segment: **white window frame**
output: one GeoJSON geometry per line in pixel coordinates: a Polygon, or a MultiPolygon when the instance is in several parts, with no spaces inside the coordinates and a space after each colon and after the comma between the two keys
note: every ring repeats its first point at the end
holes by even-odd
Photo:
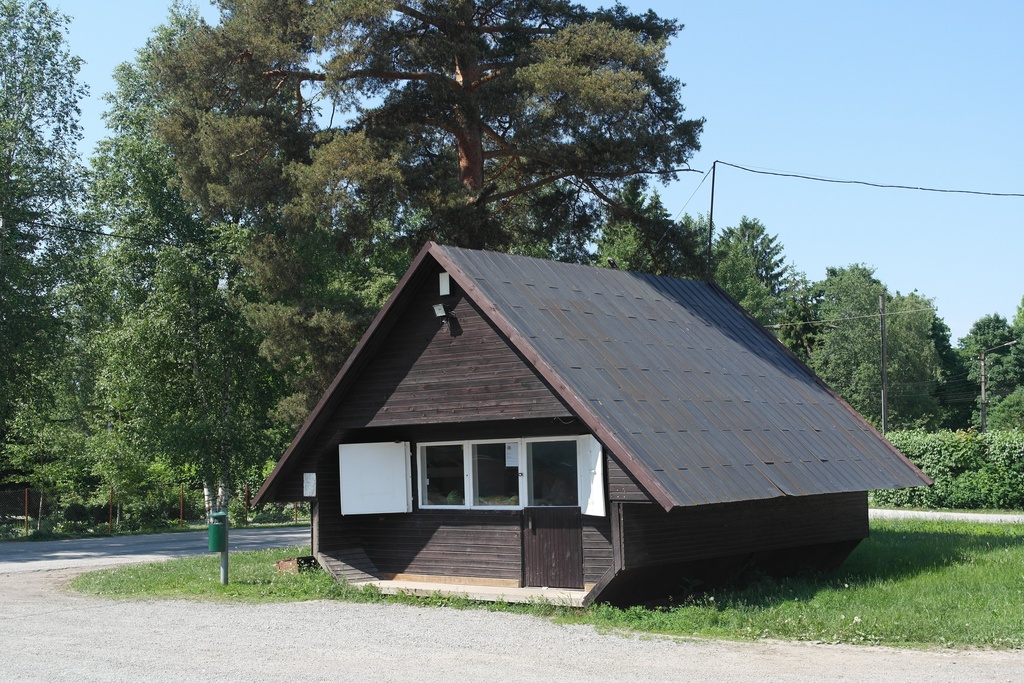
{"type": "Polygon", "coordinates": [[[417,489],[418,507],[425,510],[521,510],[528,506],[528,470],[527,445],[531,443],[548,442],[576,442],[577,470],[577,489],[578,505],[585,516],[606,516],[603,450],[600,443],[592,435],[504,439],[454,440],[417,443],[417,489]],[[492,443],[516,444],[519,475],[519,505],[475,505],[476,494],[473,464],[473,446],[492,443]],[[462,446],[463,455],[464,499],[463,504],[431,504],[426,501],[426,448],[432,446],[462,446]]]}
{"type": "Polygon", "coordinates": [[[417,487],[419,507],[423,509],[467,509],[471,507],[466,501],[471,501],[472,489],[470,484],[471,474],[471,463],[467,457],[467,450],[466,445],[474,442],[466,441],[439,441],[417,444],[417,487]],[[464,504],[431,504],[427,502],[426,456],[426,448],[435,446],[461,446],[463,451],[464,504]]]}

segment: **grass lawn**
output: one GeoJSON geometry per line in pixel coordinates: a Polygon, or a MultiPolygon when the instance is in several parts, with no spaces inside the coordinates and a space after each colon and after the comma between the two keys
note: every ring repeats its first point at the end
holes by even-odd
{"type": "Polygon", "coordinates": [[[76,590],[115,597],[177,598],[270,601],[325,599],[369,601],[399,600],[416,604],[436,604],[527,612],[610,630],[620,629],[698,638],[811,640],[824,642],[923,646],[1024,648],[1024,526],[911,520],[873,520],[870,539],[864,541],[838,571],[780,579],[755,574],[741,577],[732,586],[696,592],[674,607],[655,609],[636,607],[624,610],[601,605],[582,610],[542,605],[481,604],[450,598],[383,597],[374,589],[338,585],[322,571],[277,575],[273,561],[309,552],[301,548],[232,554],[229,586],[219,585],[218,554],[84,574],[72,583],[76,590]]]}

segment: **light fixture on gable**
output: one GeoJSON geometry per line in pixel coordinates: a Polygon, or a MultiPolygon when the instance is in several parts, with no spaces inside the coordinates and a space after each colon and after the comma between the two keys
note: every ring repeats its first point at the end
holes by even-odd
{"type": "Polygon", "coordinates": [[[447,314],[444,304],[433,304],[433,310],[436,317],[441,319],[446,318],[447,314]]]}

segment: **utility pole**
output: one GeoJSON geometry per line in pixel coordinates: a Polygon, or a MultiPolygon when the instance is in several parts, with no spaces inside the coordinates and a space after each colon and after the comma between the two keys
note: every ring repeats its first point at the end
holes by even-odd
{"type": "Polygon", "coordinates": [[[881,393],[881,430],[883,437],[887,431],[887,398],[888,394],[887,387],[888,382],[887,377],[887,346],[886,323],[885,294],[884,292],[879,295],[880,323],[881,393]]]}
{"type": "Polygon", "coordinates": [[[713,246],[714,226],[713,219],[714,213],[715,174],[717,161],[712,163],[711,174],[711,191],[710,202],[708,236],[706,263],[706,281],[711,282],[713,279],[713,254],[712,250],[713,246]]]}
{"type": "Polygon", "coordinates": [[[987,425],[987,402],[986,385],[987,381],[986,372],[986,355],[991,352],[999,349],[1017,344],[1018,340],[1013,340],[982,351],[979,357],[980,362],[981,408],[981,433],[985,433],[987,425]]]}

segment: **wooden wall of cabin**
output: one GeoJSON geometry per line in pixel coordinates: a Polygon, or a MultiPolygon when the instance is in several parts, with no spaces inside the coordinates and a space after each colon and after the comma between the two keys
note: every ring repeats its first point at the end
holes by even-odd
{"type": "Polygon", "coordinates": [[[621,514],[621,568],[626,570],[661,564],[681,564],[710,558],[734,556],[780,549],[829,544],[866,538],[868,533],[867,492],[854,492],[803,497],[782,497],[774,499],[672,509],[669,513],[654,504],[624,503],[613,506],[614,514],[621,514]]]}
{"type": "Polygon", "coordinates": [[[621,464],[613,455],[607,455],[606,460],[606,475],[609,499],[612,502],[653,502],[652,498],[645,492],[639,483],[621,464]]]}
{"type": "MultiPolygon", "coordinates": [[[[459,510],[419,510],[416,490],[411,514],[341,516],[340,512],[337,447],[339,442],[408,441],[414,443],[458,439],[490,439],[578,435],[582,427],[562,401],[454,284],[451,295],[440,297],[437,287],[439,268],[421,280],[392,328],[351,380],[337,409],[328,417],[305,462],[296,465],[280,490],[301,494],[302,471],[310,471],[312,454],[317,453],[316,548],[324,550],[361,546],[381,573],[459,576],[520,581],[522,576],[522,515],[521,511],[459,510]],[[446,323],[437,318],[431,307],[442,302],[449,313],[446,323]]],[[[609,518],[583,517],[584,581],[593,584],[612,567],[611,525],[609,518]]]]}
{"type": "Polygon", "coordinates": [[[609,516],[601,517],[583,516],[583,542],[584,580],[585,584],[590,585],[598,583],[613,567],[613,555],[611,521],[609,516]]]}
{"type": "Polygon", "coordinates": [[[392,330],[353,381],[346,393],[336,420],[340,429],[404,426],[444,421],[454,422],[573,417],[566,406],[510,345],[506,339],[453,283],[451,295],[441,297],[435,273],[420,285],[392,330]],[[432,305],[442,303],[449,315],[444,320],[435,316],[432,305]]]}
{"type": "Polygon", "coordinates": [[[339,404],[324,419],[302,462],[297,462],[279,486],[274,500],[301,500],[303,471],[312,471],[310,462],[326,454],[334,457],[338,443],[383,440],[427,441],[460,438],[514,437],[578,432],[579,426],[572,412],[453,282],[450,296],[438,295],[439,268],[422,276],[384,339],[367,353],[363,368],[353,371],[339,404]],[[434,314],[431,306],[442,302],[451,315],[444,324],[434,314]]]}
{"type": "MultiPolygon", "coordinates": [[[[428,510],[405,514],[338,516],[340,523],[320,524],[319,548],[361,547],[381,573],[432,576],[456,576],[493,579],[521,582],[522,576],[522,511],[428,510]]],[[[607,517],[583,517],[583,568],[585,584],[596,584],[612,567],[611,525],[607,517]]]]}
{"type": "MultiPolygon", "coordinates": [[[[341,516],[337,449],[322,455],[317,468],[317,498],[314,519],[315,550],[361,547],[381,573],[433,576],[459,576],[520,582],[522,578],[522,551],[523,513],[518,510],[420,510],[415,484],[413,488],[413,513],[404,514],[364,515],[341,516]]],[[[540,423],[535,421],[465,425],[460,427],[437,425],[413,431],[424,440],[537,437],[542,436],[575,436],[580,426],[572,422],[547,420],[540,423]]],[[[611,569],[613,562],[611,522],[609,517],[584,516],[582,533],[584,582],[592,585],[611,569]]],[[[412,475],[415,482],[417,462],[413,455],[412,475]]],[[[380,435],[374,432],[360,432],[362,437],[380,435]]]]}

